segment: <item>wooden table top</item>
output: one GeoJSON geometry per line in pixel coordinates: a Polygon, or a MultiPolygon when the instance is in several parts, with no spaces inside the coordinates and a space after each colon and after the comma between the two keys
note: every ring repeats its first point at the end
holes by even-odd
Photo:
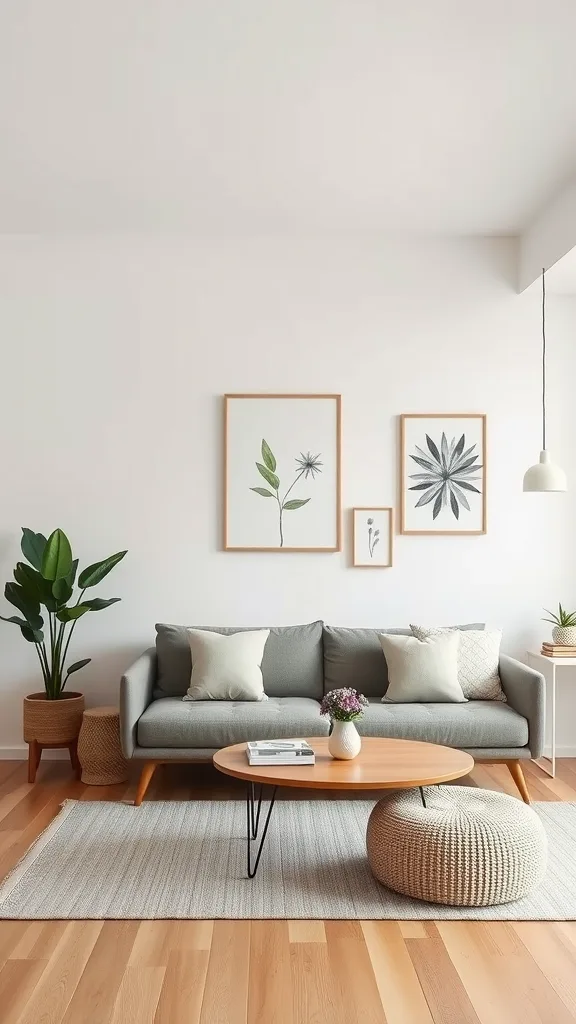
{"type": "Polygon", "coordinates": [[[409,788],[447,782],[463,776],[472,771],[474,764],[472,756],[457,749],[429,743],[408,740],[362,737],[362,751],[353,760],[336,760],[328,753],[328,737],[312,737],[307,740],[316,753],[316,762],[314,766],[248,765],[245,742],[226,747],[214,754],[213,763],[218,770],[226,774],[252,782],[301,788],[336,790],[372,790],[392,788],[409,788]]]}

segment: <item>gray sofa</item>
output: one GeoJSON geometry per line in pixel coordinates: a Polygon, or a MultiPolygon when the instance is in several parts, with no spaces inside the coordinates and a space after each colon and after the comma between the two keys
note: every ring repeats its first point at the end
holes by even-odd
{"type": "MultiPolygon", "coordinates": [[[[538,757],[542,753],[544,725],[544,679],[540,673],[505,655],[500,658],[500,674],[507,701],[470,701],[464,704],[384,704],[380,701],[387,688],[387,669],[377,633],[409,634],[410,630],[331,627],[319,621],[304,625],[271,628],[262,664],[267,702],[182,701],[190,680],[191,660],[186,627],[158,623],[156,646],[146,651],[122,677],[120,695],[120,725],[124,756],[142,762],[142,771],[135,803],[140,805],[157,764],[173,761],[207,761],[218,748],[234,743],[271,738],[328,735],[330,723],[319,715],[319,702],[325,692],[343,686],[353,686],[368,696],[370,704],[357,726],[361,735],[415,739],[439,743],[469,751],[478,760],[507,763],[524,800],[529,800],[520,760],[538,757]]],[[[200,627],[226,634],[238,632],[240,627],[200,627]]],[[[479,623],[459,628],[484,628],[479,623]]]]}

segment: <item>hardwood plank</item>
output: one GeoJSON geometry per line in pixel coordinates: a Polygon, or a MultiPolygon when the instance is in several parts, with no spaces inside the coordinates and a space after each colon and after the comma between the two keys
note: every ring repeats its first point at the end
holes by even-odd
{"type": "Polygon", "coordinates": [[[250,938],[250,953],[247,1024],[268,1024],[272,1021],[276,1024],[293,1024],[293,1010],[291,996],[291,972],[288,927],[286,921],[253,921],[251,925],[250,938]]]}
{"type": "Polygon", "coordinates": [[[86,1024],[86,1008],[90,1007],[90,1024],[108,1024],[113,1011],[116,998],[119,991],[138,929],[137,921],[106,921],[103,925],[62,1021],[62,1024],[86,1024]]]}
{"type": "Polygon", "coordinates": [[[47,965],[47,961],[18,960],[12,959],[6,962],[0,972],[0,1000],[2,1024],[16,1024],[21,1018],[22,1014],[38,983],[41,976],[47,965]]]}
{"type": "Polygon", "coordinates": [[[247,1013],[250,942],[250,921],[215,921],[214,926],[200,1020],[202,1024],[246,1024],[247,1013]]]}
{"type": "Polygon", "coordinates": [[[141,922],[138,928],[137,935],[130,955],[129,966],[167,966],[171,952],[188,949],[199,949],[210,950],[214,924],[210,921],[152,921],[141,922]]]}
{"type": "Polygon", "coordinates": [[[315,943],[295,943],[290,948],[293,1014],[294,1024],[346,1024],[339,1012],[337,1005],[337,996],[331,973],[327,944],[315,943]]]}
{"type": "Polygon", "coordinates": [[[514,993],[510,990],[502,992],[500,982],[500,975],[493,961],[495,954],[482,941],[483,933],[472,923],[460,921],[437,922],[438,932],[470,1000],[482,1024],[521,1024],[524,1019],[524,1010],[517,1003],[514,993]]]}
{"type": "Polygon", "coordinates": [[[404,940],[435,1022],[439,1024],[479,1024],[479,1019],[462,982],[439,936],[435,936],[426,941],[408,939],[404,940]]]}
{"type": "Polygon", "coordinates": [[[133,967],[129,966],[125,970],[120,988],[117,995],[111,1020],[111,1024],[153,1024],[165,974],[165,967],[133,967]]]}
{"type": "Polygon", "coordinates": [[[68,923],[63,935],[47,965],[31,998],[18,1024],[60,1024],[102,927],[102,922],[68,923]]]}
{"type": "Polygon", "coordinates": [[[209,957],[208,950],[190,948],[185,951],[172,950],[169,956],[162,987],[154,1018],[154,1024],[199,1024],[209,957]]]}
{"type": "Polygon", "coordinates": [[[328,956],[334,985],[342,1018],[347,1024],[386,1024],[386,1017],[382,1005],[371,959],[359,925],[359,938],[340,937],[339,932],[326,927],[328,956]]]}
{"type": "Polygon", "coordinates": [[[289,938],[289,943],[306,942],[315,942],[326,943],[326,934],[324,922],[320,920],[306,921],[308,920],[295,920],[288,922],[289,938]]]}
{"type": "Polygon", "coordinates": [[[388,1024],[432,1024],[433,1019],[425,996],[399,926],[397,922],[364,921],[362,928],[377,984],[380,998],[388,1024]]]}
{"type": "Polygon", "coordinates": [[[30,959],[45,959],[50,960],[69,928],[69,921],[34,922],[30,925],[21,942],[12,955],[30,959]],[[21,947],[23,943],[29,944],[27,953],[21,947]]]}
{"type": "Polygon", "coordinates": [[[25,934],[28,926],[28,922],[18,921],[0,921],[0,964],[4,963],[11,955],[25,934]]]}
{"type": "Polygon", "coordinates": [[[513,928],[533,959],[572,1015],[576,1020],[576,967],[573,954],[563,940],[560,933],[554,928],[543,922],[515,922],[513,928]]]}
{"type": "Polygon", "coordinates": [[[424,939],[429,937],[424,923],[416,921],[399,921],[400,932],[403,938],[424,939]]]}

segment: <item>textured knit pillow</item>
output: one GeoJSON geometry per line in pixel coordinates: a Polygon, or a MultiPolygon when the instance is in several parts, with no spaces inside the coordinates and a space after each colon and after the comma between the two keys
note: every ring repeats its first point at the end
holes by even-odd
{"type": "Polygon", "coordinates": [[[183,701],[212,700],[259,701],[268,699],[264,692],[261,665],[269,630],[244,631],[229,635],[194,629],[187,629],[191,652],[192,669],[189,687],[183,701]]]}
{"type": "Polygon", "coordinates": [[[422,641],[414,637],[379,634],[379,639],[387,663],[389,683],[383,702],[405,703],[420,702],[428,703],[465,702],[466,699],[458,682],[458,636],[450,631],[444,635],[431,637],[422,641]]]}
{"type": "Polygon", "coordinates": [[[410,625],[414,636],[420,640],[456,632],[459,637],[458,662],[458,680],[464,694],[469,700],[493,700],[506,701],[506,697],[502,689],[499,673],[499,660],[502,631],[496,629],[474,630],[460,630],[456,627],[426,627],[410,625]]]}

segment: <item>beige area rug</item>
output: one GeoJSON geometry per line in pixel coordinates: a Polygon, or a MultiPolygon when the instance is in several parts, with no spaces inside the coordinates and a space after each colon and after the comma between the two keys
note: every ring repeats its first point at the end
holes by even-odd
{"type": "Polygon", "coordinates": [[[0,917],[4,919],[299,919],[367,919],[576,920],[576,804],[550,802],[533,805],[544,823],[549,839],[549,864],[546,879],[538,891],[522,901],[493,908],[464,910],[427,904],[392,893],[374,881],[367,863],[365,848],[366,823],[374,801],[356,800],[276,801],[258,873],[252,881],[246,877],[246,810],[244,801],[148,801],[138,808],[123,803],[69,801],[0,888],[0,917]]]}

